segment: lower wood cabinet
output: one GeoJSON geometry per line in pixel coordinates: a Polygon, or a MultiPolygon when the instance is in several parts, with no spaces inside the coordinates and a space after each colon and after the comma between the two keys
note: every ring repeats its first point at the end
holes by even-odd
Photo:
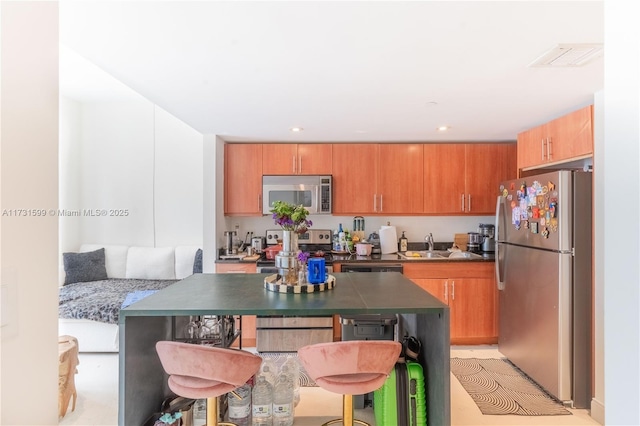
{"type": "Polygon", "coordinates": [[[494,274],[494,264],[490,262],[448,263],[404,263],[404,274],[422,288],[450,306],[450,332],[451,344],[463,345],[482,344],[495,344],[498,340],[498,294],[494,274]]]}
{"type": "MultiPolygon", "coordinates": [[[[242,326],[240,339],[242,343],[242,347],[256,347],[256,315],[245,315],[241,317],[241,324],[242,326]]],[[[239,262],[235,263],[216,263],[216,273],[256,273],[256,263],[241,263],[239,262]]],[[[237,339],[232,346],[237,348],[239,344],[237,339]]]]}

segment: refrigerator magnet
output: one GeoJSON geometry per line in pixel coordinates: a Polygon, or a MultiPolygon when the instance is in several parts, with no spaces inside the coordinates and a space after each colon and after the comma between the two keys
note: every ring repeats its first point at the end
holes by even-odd
{"type": "Polygon", "coordinates": [[[523,222],[523,226],[525,229],[529,229],[529,222],[530,221],[526,220],[524,221],[523,222]]]}
{"type": "Polygon", "coordinates": [[[532,222],[528,225],[530,225],[530,232],[534,234],[538,234],[538,223],[536,222],[532,222]]]}
{"type": "Polygon", "coordinates": [[[548,238],[549,234],[549,231],[547,227],[544,227],[541,234],[544,238],[548,238]]]}

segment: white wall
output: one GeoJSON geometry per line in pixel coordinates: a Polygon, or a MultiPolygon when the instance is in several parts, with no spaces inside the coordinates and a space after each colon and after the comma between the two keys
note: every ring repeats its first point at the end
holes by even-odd
{"type": "Polygon", "coordinates": [[[631,12],[637,7],[635,2],[624,0],[605,0],[605,40],[604,145],[603,162],[598,179],[597,187],[606,188],[600,200],[603,204],[603,217],[598,218],[604,231],[603,249],[599,254],[604,258],[602,263],[598,258],[596,265],[603,265],[604,291],[604,385],[605,425],[640,425],[640,320],[640,131],[639,127],[640,109],[640,28],[637,24],[637,15],[631,12]]]}
{"type": "Polygon", "coordinates": [[[83,242],[94,243],[154,246],[153,200],[154,170],[154,108],[150,102],[143,99],[136,101],[82,103],[81,180],[80,197],[81,208],[96,211],[126,210],[127,216],[83,216],[79,218],[80,233],[83,242]]]}
{"type": "Polygon", "coordinates": [[[57,321],[58,239],[58,221],[56,216],[48,214],[48,209],[58,209],[58,2],[0,2],[1,75],[0,146],[0,208],[9,212],[21,209],[45,210],[45,216],[2,214],[0,224],[0,305],[1,309],[0,346],[0,425],[57,425],[58,361],[57,321]]]}
{"type": "MultiPolygon", "coordinates": [[[[60,122],[59,161],[59,181],[66,184],[59,187],[59,206],[74,211],[80,209],[81,205],[80,200],[81,176],[80,171],[81,162],[80,158],[81,148],[81,103],[68,98],[60,97],[60,122]]],[[[60,253],[77,250],[81,243],[80,228],[76,217],[59,216],[60,253]]]]}
{"type": "Polygon", "coordinates": [[[155,246],[197,245],[203,247],[203,135],[193,129],[167,112],[156,106],[155,111],[155,180],[154,184],[155,202],[155,246]]]}
{"type": "Polygon", "coordinates": [[[60,218],[65,225],[61,234],[61,251],[76,251],[81,243],[94,243],[151,246],[202,245],[203,219],[203,136],[165,111],[141,97],[137,100],[98,102],[78,102],[64,100],[61,120],[69,129],[61,134],[61,162],[70,168],[60,175],[62,200],[61,210],[80,216],[60,218]],[[79,123],[79,130],[71,128],[79,123]]]}

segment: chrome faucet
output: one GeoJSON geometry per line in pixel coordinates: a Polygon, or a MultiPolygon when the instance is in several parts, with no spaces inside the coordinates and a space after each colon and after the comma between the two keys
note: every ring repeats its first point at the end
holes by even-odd
{"type": "Polygon", "coordinates": [[[428,245],[428,249],[429,251],[433,251],[434,249],[434,243],[432,233],[429,233],[425,238],[426,241],[428,245]]]}

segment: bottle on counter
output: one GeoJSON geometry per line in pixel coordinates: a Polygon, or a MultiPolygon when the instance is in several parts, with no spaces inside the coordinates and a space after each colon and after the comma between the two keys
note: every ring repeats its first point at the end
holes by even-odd
{"type": "Polygon", "coordinates": [[[408,240],[405,236],[405,231],[402,231],[402,235],[400,239],[399,240],[399,247],[400,245],[399,251],[402,252],[406,252],[408,249],[408,240]]]}
{"type": "Polygon", "coordinates": [[[252,426],[272,426],[273,422],[272,414],[273,394],[273,388],[267,381],[264,375],[259,375],[256,383],[254,386],[252,393],[252,426]]]}
{"type": "Polygon", "coordinates": [[[251,388],[249,384],[244,384],[244,385],[227,394],[228,408],[228,413],[229,421],[239,426],[251,426],[251,388]]]}
{"type": "Polygon", "coordinates": [[[287,373],[281,373],[278,377],[273,393],[273,426],[293,426],[293,417],[294,399],[293,384],[290,377],[287,373]]]}
{"type": "Polygon", "coordinates": [[[339,225],[338,234],[338,238],[340,246],[339,252],[340,251],[346,251],[346,240],[345,233],[343,229],[341,222],[339,225]]]}

